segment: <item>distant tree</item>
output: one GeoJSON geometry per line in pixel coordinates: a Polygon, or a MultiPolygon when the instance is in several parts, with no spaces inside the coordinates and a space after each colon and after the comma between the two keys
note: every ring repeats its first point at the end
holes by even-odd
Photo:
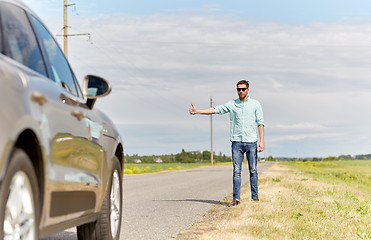
{"type": "Polygon", "coordinates": [[[193,151],[192,154],[192,158],[196,160],[202,160],[202,153],[199,151],[193,151]]]}
{"type": "Polygon", "coordinates": [[[332,161],[339,160],[334,156],[329,156],[329,157],[322,159],[325,161],[332,161]]]}
{"type": "Polygon", "coordinates": [[[195,159],[191,157],[192,154],[188,152],[186,152],[183,148],[182,151],[180,154],[177,154],[177,161],[181,162],[182,163],[194,163],[195,161],[195,159]]]}
{"type": "Polygon", "coordinates": [[[185,152],[183,148],[181,152],[181,153],[176,154],[176,161],[179,162],[181,161],[181,154],[185,152]]]}
{"type": "Polygon", "coordinates": [[[337,158],[342,159],[352,159],[352,156],[350,155],[341,155],[337,158]]]}
{"type": "Polygon", "coordinates": [[[227,162],[231,161],[231,158],[227,157],[224,153],[220,161],[223,162],[227,162]]]}
{"type": "MultiPolygon", "coordinates": [[[[196,151],[186,152],[183,148],[180,153],[176,154],[153,155],[147,156],[140,156],[136,154],[131,155],[125,154],[124,159],[125,163],[134,163],[135,159],[139,159],[144,163],[153,163],[153,159],[156,158],[161,158],[164,164],[165,163],[177,162],[188,163],[193,163],[197,161],[203,161],[201,160],[210,161],[211,157],[211,155],[209,151],[196,151]]],[[[218,156],[214,154],[214,161],[231,161],[230,157],[227,157],[220,152],[218,156]]]]}
{"type": "Polygon", "coordinates": [[[367,159],[371,159],[371,154],[363,154],[361,155],[356,155],[355,158],[360,160],[364,160],[366,158],[367,159]]]}
{"type": "Polygon", "coordinates": [[[203,151],[202,155],[202,159],[205,160],[211,160],[211,152],[209,151],[203,151]]]}

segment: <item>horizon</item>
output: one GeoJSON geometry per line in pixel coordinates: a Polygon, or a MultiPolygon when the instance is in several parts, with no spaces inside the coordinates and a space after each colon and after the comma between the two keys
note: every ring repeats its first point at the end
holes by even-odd
{"type": "MultiPolygon", "coordinates": [[[[334,155],[331,155],[323,157],[315,157],[317,156],[311,157],[300,157],[292,156],[294,157],[280,156],[260,156],[264,154],[258,153],[258,157],[260,158],[265,157],[263,158],[267,158],[271,157],[275,159],[286,159],[284,158],[291,159],[312,159],[316,158],[323,159],[331,157],[335,157],[339,159],[340,159],[345,156],[349,156],[354,160],[358,157],[363,156],[367,156],[367,155],[371,156],[371,153],[358,154],[354,155],[350,154],[334,155]]],[[[143,157],[154,157],[167,156],[176,155],[181,153],[181,151],[177,153],[153,154],[146,155],[134,154],[125,154],[125,156],[134,157],[134,156],[143,157]]],[[[195,150],[197,151],[184,151],[187,152],[198,152],[202,153],[205,151],[211,152],[208,150],[201,151],[195,150]]],[[[215,152],[214,156],[220,156],[220,154],[216,153],[215,152]]],[[[231,155],[229,155],[223,154],[227,157],[231,157],[231,155]]],[[[362,159],[357,159],[360,160],[364,160],[362,159]]],[[[348,158],[344,158],[342,159],[346,159],[348,158]]],[[[369,160],[371,159],[366,159],[369,160]]]]}

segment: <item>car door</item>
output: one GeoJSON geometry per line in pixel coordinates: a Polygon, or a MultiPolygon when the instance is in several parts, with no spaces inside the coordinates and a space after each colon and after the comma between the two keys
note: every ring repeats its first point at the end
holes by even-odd
{"type": "Polygon", "coordinates": [[[66,220],[66,214],[71,216],[67,218],[75,218],[77,213],[88,213],[94,211],[96,204],[96,197],[100,187],[101,179],[99,171],[103,156],[103,152],[101,148],[98,144],[88,140],[88,135],[85,110],[80,109],[78,98],[57,86],[51,86],[48,82],[41,79],[33,79],[32,86],[33,95],[40,94],[46,99],[46,103],[40,106],[44,128],[48,129],[49,141],[49,160],[46,164],[47,172],[47,200],[50,204],[47,211],[49,213],[45,220],[49,224],[60,222],[62,219],[66,220]]]}
{"type": "Polygon", "coordinates": [[[97,200],[96,198],[101,188],[101,166],[104,153],[99,143],[99,137],[103,129],[101,121],[91,109],[86,106],[80,88],[72,71],[67,61],[55,40],[41,23],[35,17],[29,16],[37,32],[39,40],[47,62],[46,66],[51,78],[54,92],[46,89],[41,92],[51,102],[45,104],[43,111],[47,119],[51,135],[50,150],[51,161],[48,164],[51,193],[50,217],[56,217],[55,221],[59,221],[57,217],[69,214],[76,215],[76,213],[86,214],[93,211],[96,205],[97,200]]]}

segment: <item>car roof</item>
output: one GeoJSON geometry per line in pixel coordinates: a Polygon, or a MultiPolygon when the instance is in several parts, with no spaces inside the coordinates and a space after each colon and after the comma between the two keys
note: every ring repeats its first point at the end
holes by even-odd
{"type": "Polygon", "coordinates": [[[40,20],[40,19],[37,14],[33,11],[25,4],[21,1],[19,0],[0,0],[0,2],[3,2],[10,3],[19,7],[23,9],[31,14],[39,20],[40,20]]]}
{"type": "Polygon", "coordinates": [[[38,15],[26,5],[26,4],[19,0],[0,0],[0,3],[3,2],[12,4],[19,7],[23,9],[34,17],[50,32],[49,28],[48,28],[38,15]]]}

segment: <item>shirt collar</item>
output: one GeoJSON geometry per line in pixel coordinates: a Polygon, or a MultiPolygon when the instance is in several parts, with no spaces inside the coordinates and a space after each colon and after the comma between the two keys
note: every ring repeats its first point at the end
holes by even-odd
{"type": "MultiPolygon", "coordinates": [[[[237,97],[236,102],[240,104],[240,103],[244,103],[238,98],[237,97]]],[[[251,97],[248,97],[245,102],[248,102],[250,98],[251,97]]]]}

